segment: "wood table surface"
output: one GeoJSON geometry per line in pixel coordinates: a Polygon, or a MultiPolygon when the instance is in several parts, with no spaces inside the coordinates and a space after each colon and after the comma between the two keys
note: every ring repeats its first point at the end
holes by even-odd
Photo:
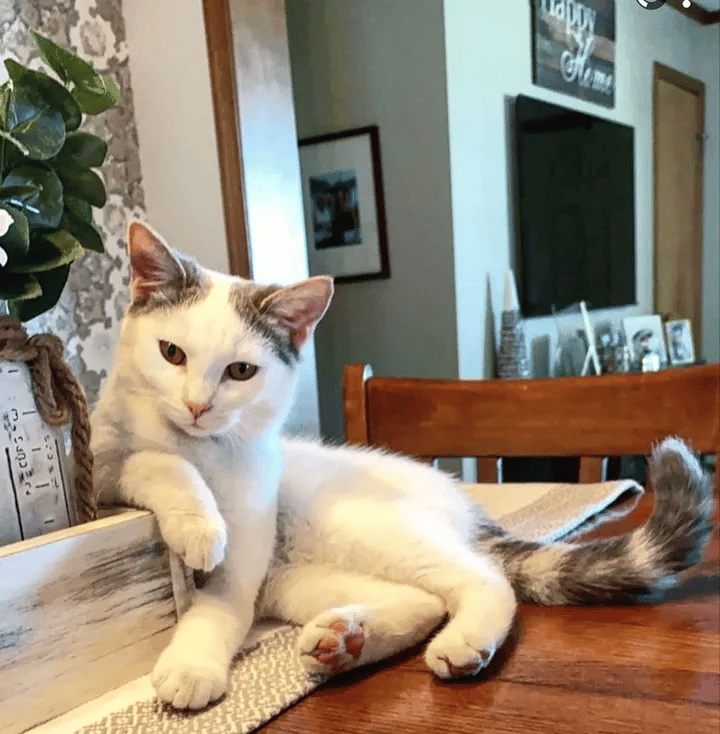
{"type": "MultiPolygon", "coordinates": [[[[408,734],[421,733],[624,734],[644,733],[653,734],[717,734],[720,729],[720,569],[716,507],[715,530],[703,562],[685,576],[682,584],[651,604],[596,608],[520,606],[511,636],[484,673],[476,679],[443,683],[432,675],[424,665],[421,647],[391,660],[334,678],[259,730],[264,734],[408,734]]],[[[629,516],[598,528],[585,537],[608,537],[638,526],[650,513],[652,497],[648,492],[629,516]]]]}

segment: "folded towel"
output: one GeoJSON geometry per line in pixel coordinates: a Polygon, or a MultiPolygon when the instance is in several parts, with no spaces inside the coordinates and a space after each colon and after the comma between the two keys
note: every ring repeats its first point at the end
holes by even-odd
{"type": "MultiPolygon", "coordinates": [[[[300,629],[284,624],[263,623],[255,626],[234,666],[228,693],[219,703],[199,712],[177,712],[157,700],[147,675],[32,730],[32,734],[187,734],[210,731],[214,734],[248,734],[310,692],[322,682],[321,678],[306,675],[295,652],[300,629]]],[[[491,518],[517,536],[526,540],[547,541],[563,538],[630,511],[643,490],[638,484],[630,480],[595,484],[467,484],[464,488],[474,500],[485,507],[491,518]]]]}

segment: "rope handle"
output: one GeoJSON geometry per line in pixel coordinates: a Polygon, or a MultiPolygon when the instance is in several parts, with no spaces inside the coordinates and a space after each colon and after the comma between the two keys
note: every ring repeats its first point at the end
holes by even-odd
{"type": "Polygon", "coordinates": [[[90,422],[85,394],[64,359],[62,342],[58,337],[50,334],[40,334],[29,337],[21,322],[8,316],[0,316],[0,360],[26,363],[29,369],[34,398],[39,413],[48,425],[56,427],[64,425],[71,419],[71,439],[75,471],[74,482],[77,510],[81,523],[97,519],[97,501],[93,486],[93,457],[90,447],[90,422]]]}

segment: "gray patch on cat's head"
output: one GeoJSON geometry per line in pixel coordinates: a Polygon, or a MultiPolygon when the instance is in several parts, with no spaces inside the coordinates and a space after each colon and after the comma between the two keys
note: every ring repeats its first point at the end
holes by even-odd
{"type": "Polygon", "coordinates": [[[279,289],[279,286],[259,286],[248,282],[248,284],[237,284],[231,291],[230,297],[236,311],[242,320],[254,331],[267,341],[275,354],[283,363],[289,366],[296,364],[299,359],[299,352],[292,342],[289,329],[278,322],[267,305],[267,297],[279,289]]]}
{"type": "Polygon", "coordinates": [[[128,313],[133,316],[147,314],[159,309],[169,309],[192,305],[206,297],[210,290],[211,284],[210,279],[197,262],[173,250],[173,254],[181,266],[181,273],[176,277],[161,284],[151,291],[143,291],[135,296],[129,308],[128,313]]]}

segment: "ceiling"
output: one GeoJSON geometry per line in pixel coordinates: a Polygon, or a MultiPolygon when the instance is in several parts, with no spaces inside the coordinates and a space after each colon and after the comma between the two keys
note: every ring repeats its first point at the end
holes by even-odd
{"type": "Polygon", "coordinates": [[[700,2],[696,2],[696,4],[706,9],[711,11],[715,11],[720,10],[720,0],[700,0],[700,2]]]}

